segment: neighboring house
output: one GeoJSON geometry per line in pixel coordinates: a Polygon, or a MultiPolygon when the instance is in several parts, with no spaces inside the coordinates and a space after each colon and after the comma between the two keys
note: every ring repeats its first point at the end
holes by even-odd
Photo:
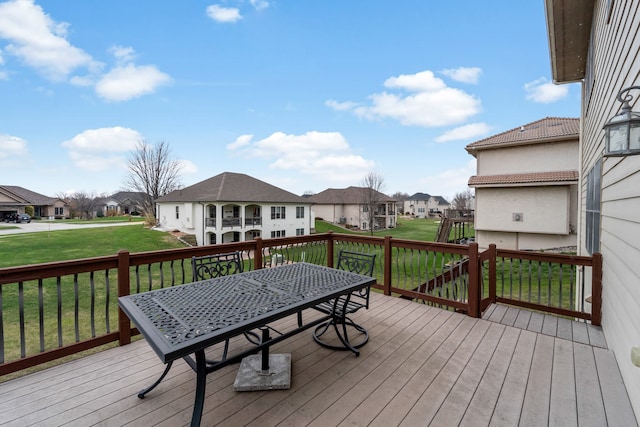
{"type": "Polygon", "coordinates": [[[316,218],[321,218],[326,221],[363,230],[369,230],[369,209],[367,200],[371,200],[367,195],[370,190],[375,192],[375,199],[378,203],[373,213],[373,223],[375,229],[381,229],[394,228],[397,223],[396,201],[387,195],[365,187],[357,187],[351,186],[344,189],[328,189],[305,199],[314,204],[312,208],[316,218]]]}
{"type": "MultiPolygon", "coordinates": [[[[602,325],[609,348],[614,352],[637,418],[640,420],[640,367],[633,365],[631,357],[632,351],[640,352],[640,234],[640,155],[607,156],[605,152],[605,134],[603,127],[610,119],[619,113],[622,105],[616,98],[623,88],[640,85],[640,57],[637,53],[640,46],[640,1],[600,0],[596,1],[546,0],[546,14],[553,80],[557,83],[582,82],[579,172],[580,170],[578,245],[579,254],[601,253],[603,258],[602,275],[602,325]]],[[[630,103],[636,113],[640,111],[640,91],[635,89],[628,93],[630,103]]]]}
{"type": "Polygon", "coordinates": [[[256,237],[271,238],[310,234],[311,212],[309,200],[244,174],[225,172],[218,175],[180,190],[174,191],[156,200],[157,219],[162,227],[176,230],[195,235],[198,245],[222,243],[251,240],[256,237]]]}
{"type": "Polygon", "coordinates": [[[435,217],[443,213],[447,209],[451,208],[451,204],[448,202],[441,196],[432,196],[426,193],[418,192],[408,198],[408,199],[404,201],[404,213],[407,215],[411,215],[417,218],[435,217]]]}
{"type": "Polygon", "coordinates": [[[578,181],[578,159],[579,119],[548,117],[467,145],[466,150],[477,159],[477,175],[470,177],[469,186],[475,188],[475,239],[482,249],[493,243],[503,249],[532,250],[572,247],[577,245],[578,181]]]}
{"type": "Polygon", "coordinates": [[[43,195],[18,186],[11,186],[5,185],[0,187],[0,218],[12,213],[25,213],[26,206],[32,206],[34,210],[34,217],[39,218],[48,218],[50,217],[58,219],[67,218],[69,214],[68,206],[64,200],[43,195]]]}
{"type": "Polygon", "coordinates": [[[100,198],[97,202],[97,212],[102,212],[105,216],[114,215],[138,215],[143,213],[143,209],[145,194],[140,192],[128,192],[122,191],[109,196],[110,197],[100,198]]]}

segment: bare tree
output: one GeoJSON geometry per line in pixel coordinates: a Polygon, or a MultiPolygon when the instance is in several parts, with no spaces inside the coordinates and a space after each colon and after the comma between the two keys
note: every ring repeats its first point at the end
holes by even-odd
{"type": "Polygon", "coordinates": [[[404,192],[400,192],[398,191],[391,196],[396,202],[396,208],[398,212],[399,213],[404,214],[404,201],[409,199],[410,195],[408,193],[404,192]]]}
{"type": "Polygon", "coordinates": [[[461,192],[456,193],[452,202],[452,206],[456,209],[473,209],[472,203],[475,196],[471,188],[461,192]]]}
{"type": "Polygon", "coordinates": [[[385,186],[383,177],[379,174],[374,172],[370,172],[364,177],[362,182],[363,192],[362,198],[363,212],[365,219],[367,223],[372,236],[375,229],[375,214],[378,207],[384,196],[385,195],[381,193],[385,186]]]}
{"type": "Polygon", "coordinates": [[[82,191],[78,191],[71,195],[69,200],[70,208],[70,214],[73,216],[77,215],[81,218],[89,220],[93,218],[96,212],[97,204],[95,193],[90,193],[82,191]]]}
{"type": "Polygon", "coordinates": [[[144,141],[139,141],[130,154],[128,162],[129,175],[124,184],[129,190],[144,193],[143,207],[145,215],[155,223],[155,200],[160,197],[170,192],[181,188],[179,173],[182,167],[179,161],[173,157],[169,145],[165,140],[154,145],[148,144],[144,141]]]}

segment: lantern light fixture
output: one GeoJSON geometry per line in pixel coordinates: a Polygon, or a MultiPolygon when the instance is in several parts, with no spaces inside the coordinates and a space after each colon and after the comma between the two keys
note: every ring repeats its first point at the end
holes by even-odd
{"type": "Polygon", "coordinates": [[[623,104],[620,113],[613,117],[604,125],[605,135],[605,156],[624,156],[640,154],[640,113],[632,111],[630,103],[634,97],[627,92],[636,89],[640,89],[640,86],[631,86],[621,90],[617,96],[617,100],[623,104]]]}

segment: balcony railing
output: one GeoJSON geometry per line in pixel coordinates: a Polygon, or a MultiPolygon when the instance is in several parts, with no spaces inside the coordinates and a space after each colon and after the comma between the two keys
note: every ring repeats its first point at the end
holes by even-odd
{"type": "Polygon", "coordinates": [[[240,226],[241,224],[241,218],[239,217],[232,217],[230,218],[223,218],[222,221],[222,228],[227,227],[240,226]]]}
{"type": "Polygon", "coordinates": [[[137,331],[118,308],[117,297],[187,283],[192,280],[190,257],[240,250],[246,270],[271,267],[278,264],[302,261],[332,267],[340,249],[378,254],[374,274],[378,281],[374,288],[383,293],[466,313],[470,316],[480,317],[483,310],[492,302],[502,302],[590,321],[596,325],[600,324],[601,256],[585,257],[554,254],[498,250],[493,246],[479,254],[477,244],[461,245],[332,233],[241,242],[139,253],[120,252],[111,256],[6,268],[0,269],[0,376],[116,341],[121,345],[128,344],[137,331]],[[592,289],[592,307],[582,303],[589,281],[592,289]]]}
{"type": "Polygon", "coordinates": [[[262,218],[260,217],[252,217],[250,218],[245,218],[245,226],[253,226],[262,225],[262,218]]]}
{"type": "Polygon", "coordinates": [[[216,218],[205,218],[205,226],[208,227],[216,227],[216,218]]]}

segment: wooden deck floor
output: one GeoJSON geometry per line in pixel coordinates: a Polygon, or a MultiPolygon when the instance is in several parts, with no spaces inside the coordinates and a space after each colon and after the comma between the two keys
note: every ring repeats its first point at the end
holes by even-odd
{"type": "MultiPolygon", "coordinates": [[[[277,345],[272,352],[292,354],[292,387],[288,390],[257,392],[235,392],[232,388],[238,365],[230,366],[209,375],[202,425],[299,426],[303,425],[440,426],[638,426],[612,352],[603,346],[603,336],[585,343],[580,331],[567,336],[566,327],[556,323],[554,334],[543,318],[539,331],[532,320],[502,324],[507,311],[497,306],[486,316],[492,320],[477,319],[400,299],[374,294],[371,309],[358,314],[358,321],[369,329],[371,338],[358,358],[347,352],[336,352],[319,347],[307,331],[277,345]]],[[[194,397],[195,375],[183,361],[178,362],[161,385],[143,400],[136,398],[136,393],[159,376],[164,367],[148,345],[142,340],[130,345],[113,349],[0,384],[0,424],[20,426],[181,426],[189,424],[194,397]]]]}

